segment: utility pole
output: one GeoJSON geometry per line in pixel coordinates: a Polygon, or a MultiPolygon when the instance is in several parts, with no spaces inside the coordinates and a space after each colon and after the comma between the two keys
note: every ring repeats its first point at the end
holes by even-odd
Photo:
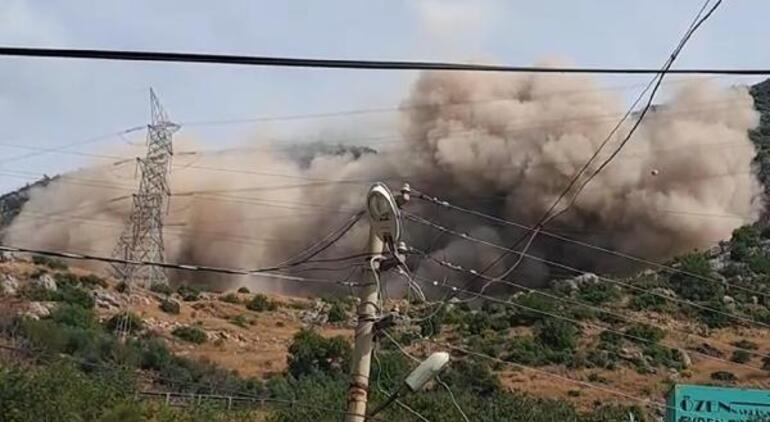
{"type": "Polygon", "coordinates": [[[380,315],[380,264],[383,260],[386,245],[391,252],[395,253],[395,246],[399,241],[401,229],[401,218],[398,206],[408,199],[409,188],[406,184],[398,201],[385,184],[377,183],[370,188],[367,197],[367,208],[369,216],[370,228],[367,246],[368,258],[364,270],[366,274],[364,286],[360,287],[360,301],[357,312],[358,321],[355,333],[355,342],[351,365],[351,380],[348,392],[348,404],[345,422],[365,422],[366,416],[370,370],[374,341],[374,326],[380,315]]]}
{"type": "MultiPolygon", "coordinates": [[[[138,192],[133,195],[132,208],[126,224],[113,251],[113,257],[125,260],[160,262],[165,262],[165,253],[163,237],[163,220],[167,209],[170,192],[167,180],[172,154],[172,135],[179,129],[179,125],[170,122],[154,91],[150,89],[151,109],[151,122],[148,126],[147,139],[147,152],[145,158],[137,158],[137,163],[141,176],[138,192]]],[[[151,286],[155,284],[168,284],[168,279],[163,269],[155,266],[141,266],[119,263],[112,265],[113,276],[130,287],[134,282],[141,282],[151,286]]]]}

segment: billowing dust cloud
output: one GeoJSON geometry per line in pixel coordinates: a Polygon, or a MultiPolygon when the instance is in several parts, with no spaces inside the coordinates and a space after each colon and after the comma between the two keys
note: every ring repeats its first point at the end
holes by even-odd
{"type": "MultiPolygon", "coordinates": [[[[170,177],[172,195],[166,221],[165,239],[168,261],[254,269],[282,262],[325,235],[363,207],[366,190],[372,181],[385,180],[395,191],[404,180],[420,190],[461,205],[525,224],[536,223],[625,112],[621,91],[604,88],[583,76],[449,73],[424,73],[416,80],[400,111],[402,116],[397,143],[373,146],[379,153],[318,154],[302,162],[287,151],[258,141],[244,150],[174,156],[170,177]]],[[[729,236],[734,228],[757,219],[762,209],[761,188],[751,164],[756,152],[746,133],[759,122],[751,97],[743,87],[723,88],[708,80],[678,81],[664,86],[663,102],[650,113],[625,149],[581,194],[572,208],[549,225],[550,231],[659,261],[696,248],[706,248],[729,236]]],[[[76,171],[37,191],[3,237],[7,244],[109,255],[126,218],[136,184],[132,163],[76,171]]],[[[440,257],[480,269],[500,252],[407,222],[406,240],[414,247],[435,252],[440,257]]],[[[415,200],[407,209],[445,226],[508,246],[522,235],[521,231],[415,200]]],[[[530,253],[588,271],[629,272],[629,263],[589,249],[540,236],[530,253]]],[[[312,291],[311,287],[266,279],[177,273],[172,274],[176,282],[207,283],[220,289],[245,284],[264,290],[291,292],[312,291]]],[[[529,259],[513,277],[532,285],[566,273],[535,261],[529,259]]],[[[358,224],[347,236],[321,256],[334,257],[362,251],[366,234],[365,224],[358,224]]],[[[418,260],[410,261],[418,274],[458,282],[461,275],[418,260]]],[[[630,121],[620,129],[589,171],[595,169],[629,131],[630,121]]],[[[351,271],[339,264],[339,271],[311,270],[300,275],[341,279],[351,271]]],[[[498,272],[517,258],[510,255],[497,267],[498,272]]],[[[189,145],[181,135],[174,142],[189,145]]],[[[141,155],[139,148],[126,155],[141,155]]]]}

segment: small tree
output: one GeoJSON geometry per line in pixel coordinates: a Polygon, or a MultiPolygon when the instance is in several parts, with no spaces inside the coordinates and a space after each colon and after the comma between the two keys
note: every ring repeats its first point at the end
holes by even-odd
{"type": "Polygon", "coordinates": [[[750,362],[752,357],[751,353],[745,350],[734,350],[731,357],[731,361],[738,363],[744,364],[750,362]]]}
{"type": "Polygon", "coordinates": [[[328,312],[328,322],[332,323],[336,323],[343,322],[347,320],[347,313],[344,305],[339,301],[333,301],[328,312]]]}
{"type": "Polygon", "coordinates": [[[183,285],[178,288],[177,291],[182,297],[183,301],[189,302],[193,302],[199,300],[200,292],[199,290],[193,287],[183,285]]]}
{"type": "Polygon", "coordinates": [[[121,327],[131,332],[142,330],[144,327],[144,322],[139,316],[131,312],[126,313],[119,313],[114,315],[106,321],[105,326],[109,331],[116,331],[121,327]]]}
{"type": "Polygon", "coordinates": [[[87,275],[79,277],[79,282],[85,286],[93,287],[98,286],[104,288],[108,287],[107,281],[103,278],[93,274],[89,274],[87,275]]]}
{"type": "Polygon", "coordinates": [[[176,315],[180,313],[180,304],[173,300],[165,299],[161,301],[159,308],[163,311],[167,313],[176,315]]]}
{"type": "Polygon", "coordinates": [[[72,327],[87,329],[91,329],[97,326],[97,321],[96,315],[93,310],[76,305],[65,303],[57,305],[50,316],[52,320],[60,324],[72,327]]]}
{"type": "Polygon", "coordinates": [[[555,351],[569,351],[574,350],[577,344],[577,328],[570,322],[553,318],[549,318],[542,321],[537,328],[537,338],[542,345],[555,351]]]}
{"type": "Polygon", "coordinates": [[[329,374],[341,374],[346,370],[351,351],[350,345],[344,337],[340,336],[327,339],[311,329],[302,329],[294,335],[293,341],[289,348],[289,355],[287,359],[289,373],[296,378],[314,374],[319,372],[329,374]]]}
{"type": "Polygon", "coordinates": [[[248,309],[256,312],[273,311],[277,308],[277,304],[269,299],[268,297],[262,294],[256,294],[247,304],[246,306],[248,309]]]}
{"type": "Polygon", "coordinates": [[[227,303],[236,304],[240,304],[240,300],[238,296],[234,293],[230,293],[219,297],[219,300],[227,303]]]}
{"type": "Polygon", "coordinates": [[[154,283],[150,286],[150,290],[153,292],[165,295],[167,296],[172,294],[173,291],[169,285],[164,283],[154,283]]]}
{"type": "Polygon", "coordinates": [[[691,253],[679,259],[681,266],[681,272],[677,272],[671,275],[670,280],[673,289],[681,296],[689,300],[702,301],[706,301],[715,298],[721,298],[724,294],[724,288],[721,282],[714,279],[711,267],[709,262],[705,255],[701,253],[691,253]]]}
{"type": "Polygon", "coordinates": [[[33,264],[45,266],[53,270],[66,270],[68,267],[66,263],[59,259],[41,255],[36,255],[32,257],[33,264]]]}
{"type": "Polygon", "coordinates": [[[665,337],[665,333],[662,329],[646,324],[635,324],[624,331],[629,337],[630,340],[636,342],[646,342],[657,343],[665,337]]]}
{"type": "Polygon", "coordinates": [[[205,332],[200,329],[196,327],[190,326],[183,326],[175,328],[171,334],[181,339],[192,343],[199,344],[205,343],[207,340],[207,336],[205,332]]]}

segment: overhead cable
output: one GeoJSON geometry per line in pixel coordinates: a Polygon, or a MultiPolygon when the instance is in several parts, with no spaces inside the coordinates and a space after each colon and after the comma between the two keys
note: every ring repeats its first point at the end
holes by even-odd
{"type": "MultiPolygon", "coordinates": [[[[706,276],[688,271],[644,258],[625,252],[611,249],[568,237],[554,232],[541,229],[540,233],[551,238],[622,258],[638,263],[654,266],[654,267],[667,272],[677,273],[708,282],[723,283],[723,281],[715,278],[706,276]]],[[[518,228],[527,231],[533,231],[534,227],[488,214],[475,210],[457,205],[443,199],[429,195],[413,188],[413,197],[444,207],[498,223],[518,228]]],[[[762,292],[732,283],[726,285],[735,289],[745,291],[749,293],[770,297],[770,293],[762,292]]]]}
{"type": "Polygon", "coordinates": [[[141,265],[195,272],[200,272],[263,277],[302,283],[312,283],[335,284],[346,286],[360,286],[364,283],[347,282],[325,279],[301,277],[275,273],[273,268],[267,269],[255,269],[253,270],[200,265],[145,261],[121,259],[88,254],[64,252],[21,247],[6,245],[0,245],[0,251],[15,253],[27,253],[35,255],[49,256],[66,259],[104,262],[107,263],[116,263],[132,265],[141,265]]]}
{"type": "MultiPolygon", "coordinates": [[[[367,70],[425,70],[448,71],[527,73],[623,74],[627,75],[650,74],[659,74],[661,69],[651,68],[583,67],[562,67],[518,66],[464,63],[415,61],[357,60],[284,57],[153,51],[55,48],[19,47],[3,46],[0,50],[0,56],[44,58],[85,59],[123,61],[188,63],[257,66],[317,68],[367,70]]],[[[667,73],[678,74],[699,74],[748,76],[755,75],[770,75],[770,69],[726,68],[690,68],[686,69],[672,69],[667,73]]]]}

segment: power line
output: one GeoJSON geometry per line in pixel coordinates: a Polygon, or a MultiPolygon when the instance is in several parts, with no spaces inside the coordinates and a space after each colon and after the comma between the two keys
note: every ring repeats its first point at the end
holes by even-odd
{"type": "MultiPolygon", "coordinates": [[[[418,61],[349,60],[259,56],[172,52],[126,50],[79,49],[57,48],[12,47],[0,47],[0,56],[35,57],[129,61],[189,63],[259,66],[373,70],[424,70],[523,73],[560,73],[597,74],[660,74],[660,69],[649,68],[567,67],[514,66],[500,65],[418,61]]],[[[671,69],[668,73],[681,74],[740,75],[745,76],[770,74],[770,70],[738,68],[729,69],[707,68],[690,68],[688,69],[671,69]]]]}
{"type": "Polygon", "coordinates": [[[38,255],[49,256],[66,259],[103,262],[113,264],[120,264],[152,266],[167,269],[173,269],[193,272],[197,272],[264,277],[282,280],[302,283],[306,282],[311,283],[334,284],[346,286],[362,286],[362,283],[338,281],[334,280],[293,276],[271,272],[266,272],[262,269],[243,269],[223,267],[219,267],[191,264],[184,264],[120,259],[88,254],[45,250],[5,245],[0,245],[0,251],[15,253],[27,253],[38,255]]]}
{"type": "MultiPolygon", "coordinates": [[[[545,224],[563,214],[574,205],[583,189],[616,157],[630,140],[639,127],[652,106],[654,98],[661,85],[663,79],[668,71],[671,67],[684,46],[693,34],[715,11],[721,4],[723,0],[718,0],[701,19],[696,18],[696,21],[691,28],[685,35],[670,57],[660,74],[659,74],[645,105],[639,113],[636,121],[627,134],[613,152],[589,176],[578,188],[566,207],[546,219],[545,224]]],[[[707,0],[704,4],[701,13],[709,4],[711,0],[707,0]]],[[[593,160],[593,158],[587,162],[586,170],[593,160]]],[[[556,202],[552,210],[564,196],[562,196],[556,202]]],[[[578,176],[582,175],[582,170],[578,176]]]]}
{"type": "MultiPolygon", "coordinates": [[[[622,258],[638,263],[653,266],[658,269],[670,272],[677,273],[698,279],[704,281],[716,283],[722,283],[723,281],[710,277],[684,270],[668,265],[647,259],[628,253],[607,248],[561,235],[548,230],[541,230],[540,233],[551,238],[622,258]]],[[[428,195],[413,188],[412,191],[414,197],[444,207],[452,209],[501,224],[518,228],[527,231],[533,231],[534,227],[512,221],[467,208],[462,207],[442,199],[428,195]]],[[[757,294],[770,297],[770,294],[758,291],[734,284],[726,284],[730,287],[750,293],[757,294]]]]}
{"type": "MultiPolygon", "coordinates": [[[[409,103],[394,107],[385,106],[372,108],[339,110],[313,113],[250,117],[240,118],[228,118],[216,120],[199,120],[183,121],[179,123],[186,127],[231,125],[269,122],[341,117],[346,117],[370,114],[389,113],[434,108],[436,104],[428,103],[409,103]]],[[[559,90],[535,94],[536,99],[554,97],[560,97],[609,91],[622,91],[639,87],[645,84],[632,84],[586,89],[559,90]]],[[[457,101],[442,106],[446,107],[469,106],[494,102],[519,101],[515,98],[508,98],[494,97],[482,99],[457,101]]],[[[667,85],[691,83],[688,79],[663,82],[667,85]]],[[[704,79],[710,80],[719,79],[719,75],[704,79]]]]}
{"type": "Polygon", "coordinates": [[[44,148],[30,147],[20,145],[0,144],[2,146],[25,149],[30,149],[36,152],[10,157],[0,160],[0,163],[11,162],[15,162],[34,156],[47,153],[60,153],[69,148],[76,146],[80,146],[93,143],[112,138],[116,136],[120,136],[142,130],[146,128],[146,126],[134,126],[111,133],[73,142],[57,147],[44,148]]]}
{"type": "MultiPolygon", "coordinates": [[[[658,344],[651,340],[626,333],[621,331],[595,324],[586,323],[565,316],[512,302],[481,294],[482,298],[491,302],[507,306],[512,306],[549,317],[567,321],[581,327],[585,325],[589,325],[621,336],[636,341],[651,344],[658,344]]],[[[715,360],[733,366],[744,366],[757,371],[765,371],[760,368],[734,362],[705,353],[692,351],[708,359],[715,360]]],[[[442,287],[468,294],[475,295],[475,292],[470,291],[453,286],[449,286],[444,282],[440,282],[417,276],[418,278],[436,287],[442,287]]],[[[679,346],[666,346],[670,348],[679,349],[679,346]]],[[[431,341],[429,338],[425,340],[431,341]]],[[[513,362],[505,361],[511,363],[513,362]]]]}
{"type": "MultiPolygon", "coordinates": [[[[465,412],[457,401],[452,390],[448,384],[441,380],[437,374],[436,378],[436,382],[440,384],[447,392],[454,406],[465,422],[470,422],[465,412]]],[[[410,354],[403,345],[398,342],[387,330],[382,330],[381,332],[387,339],[393,343],[402,354],[412,360],[419,364],[421,361],[417,358],[410,354]]]]}
{"type": "MultiPolygon", "coordinates": [[[[475,242],[506,253],[511,253],[550,265],[575,272],[577,274],[584,274],[586,271],[558,262],[538,257],[521,251],[517,251],[492,242],[487,241],[462,233],[447,228],[410,213],[402,211],[404,216],[409,219],[437,230],[445,231],[450,234],[468,241],[475,242]]],[[[724,312],[689,300],[670,297],[663,294],[654,292],[629,283],[597,275],[599,279],[645,293],[657,296],[666,300],[685,304],[706,311],[725,316],[729,318],[764,327],[770,329],[770,325],[750,318],[724,312]]],[[[480,277],[484,276],[483,271],[476,271],[475,277],[480,277]]]]}
{"type": "Polygon", "coordinates": [[[332,246],[351,230],[354,225],[358,222],[365,213],[365,211],[359,211],[346,221],[343,226],[332,231],[319,241],[300,251],[288,259],[279,264],[280,265],[294,266],[299,265],[308,261],[322,252],[332,246]]]}
{"type": "Polygon", "coordinates": [[[544,376],[599,391],[610,394],[664,410],[673,409],[662,402],[655,401],[623,392],[617,389],[602,386],[585,381],[578,380],[565,376],[519,363],[508,361],[492,356],[447,343],[425,338],[425,341],[436,345],[445,347],[451,350],[467,355],[485,359],[507,366],[511,366],[523,370],[537,373],[544,376]]]}
{"type": "MultiPolygon", "coordinates": [[[[706,0],[675,49],[660,70],[655,72],[655,76],[644,89],[619,121],[610,131],[605,139],[570,181],[549,208],[535,224],[535,228],[531,233],[522,251],[526,253],[530,248],[541,229],[551,220],[553,211],[561,201],[571,190],[601,151],[620,128],[622,124],[632,113],[635,106],[643,99],[646,92],[653,87],[647,105],[639,117],[626,138],[626,142],[641,123],[667,71],[669,71],[679,53],[691,36],[704,21],[709,18],[715,9],[721,4],[720,0],[701,18],[704,11],[712,0],[706,0]]],[[[503,278],[513,272],[521,263],[524,257],[523,253],[510,267],[503,271],[497,278],[503,278]]],[[[505,258],[509,254],[507,252],[493,260],[482,269],[482,274],[486,273],[505,258]]],[[[526,233],[508,249],[512,250],[528,237],[526,233]]],[[[481,294],[492,283],[488,282],[480,291],[481,294]]],[[[466,280],[466,288],[476,277],[466,280]]],[[[626,144],[622,141],[621,148],[626,144]]]]}
{"type": "MultiPolygon", "coordinates": [[[[651,322],[629,316],[598,306],[568,297],[563,297],[543,291],[532,288],[525,285],[507,280],[501,281],[506,284],[523,290],[527,292],[543,296],[557,301],[580,306],[590,310],[613,316],[628,322],[650,325],[651,322]]],[[[739,350],[770,359],[770,354],[766,354],[702,336],[696,333],[672,327],[667,329],[667,327],[662,330],[681,333],[688,337],[694,337],[735,350],[739,350]]],[[[458,264],[436,258],[427,253],[412,248],[413,251],[443,267],[459,272],[473,275],[478,274],[477,270],[464,267],[458,264]]],[[[738,365],[748,368],[755,369],[763,369],[753,366],[738,363],[738,365]]],[[[717,359],[723,363],[734,364],[735,362],[727,361],[723,359],[717,359]]],[[[482,275],[481,277],[487,279],[491,279],[492,277],[482,275]]],[[[597,327],[608,329],[605,327],[592,324],[597,327]]],[[[610,328],[609,331],[614,332],[610,328]]]]}

